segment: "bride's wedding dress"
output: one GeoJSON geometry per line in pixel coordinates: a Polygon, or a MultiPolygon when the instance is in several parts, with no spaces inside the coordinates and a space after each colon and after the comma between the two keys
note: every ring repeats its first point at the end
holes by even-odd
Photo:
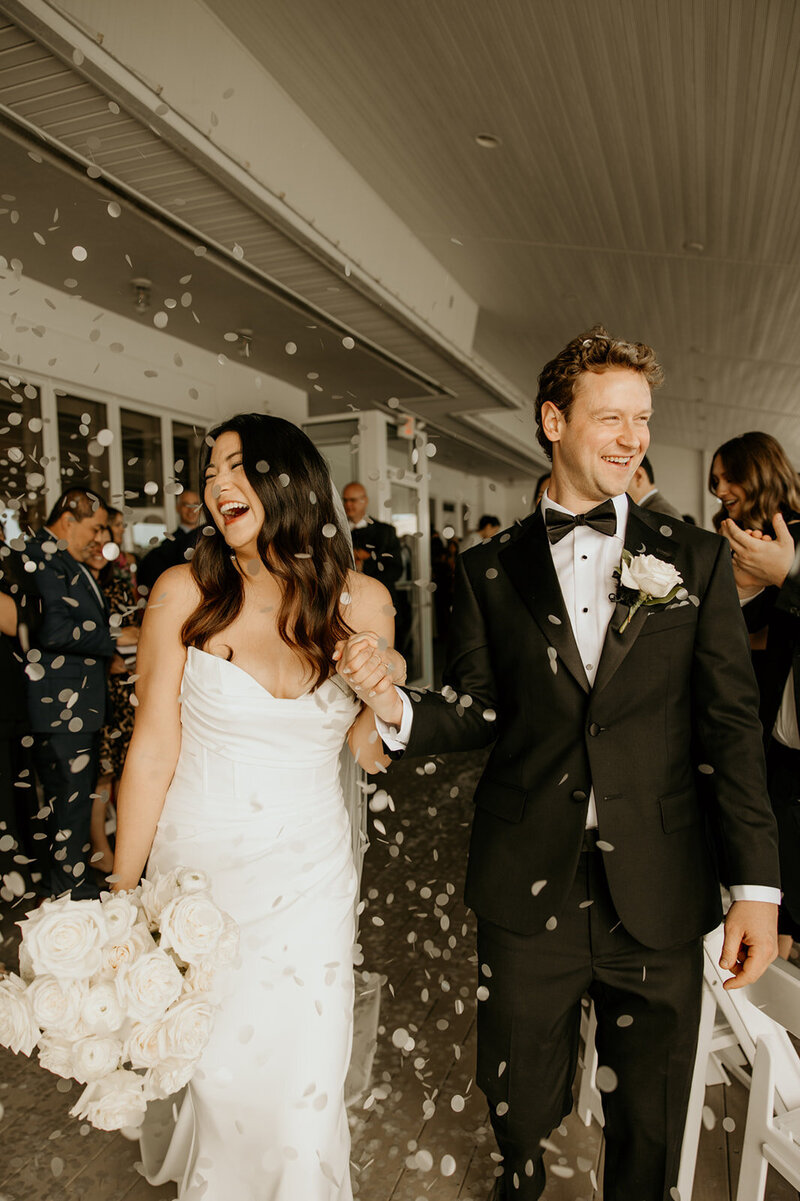
{"type": "Polygon", "coordinates": [[[142,1159],[150,1183],[179,1182],[179,1201],[352,1201],[349,1173],[350,1142],[343,1095],[352,1035],[354,903],[357,886],[349,822],[339,781],[339,757],[347,731],[359,710],[354,695],[335,679],[296,699],[275,698],[236,664],[190,647],[182,685],[182,742],[179,760],[158,827],[148,866],[165,872],[178,865],[202,868],[211,876],[214,901],[240,924],[241,937],[239,966],[222,969],[216,979],[223,997],[210,1041],[182,1103],[169,1100],[152,1107],[142,1135],[142,1159]]]}

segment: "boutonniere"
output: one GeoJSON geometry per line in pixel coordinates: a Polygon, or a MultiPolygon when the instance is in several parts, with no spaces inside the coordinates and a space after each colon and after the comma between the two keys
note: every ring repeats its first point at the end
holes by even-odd
{"type": "Polygon", "coordinates": [[[629,611],[618,633],[623,633],[640,606],[665,604],[675,599],[683,599],[687,594],[681,575],[673,565],[648,554],[634,554],[623,549],[621,562],[614,574],[618,581],[616,601],[629,605],[629,611]]]}

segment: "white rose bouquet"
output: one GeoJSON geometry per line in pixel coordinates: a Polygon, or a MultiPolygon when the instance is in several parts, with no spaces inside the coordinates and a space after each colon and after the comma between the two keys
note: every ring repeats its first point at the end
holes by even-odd
{"type": "Polygon", "coordinates": [[[637,610],[642,606],[667,604],[675,599],[684,599],[687,594],[681,575],[673,565],[648,554],[634,554],[623,549],[621,564],[615,574],[619,577],[618,599],[630,606],[628,613],[620,628],[620,633],[624,632],[637,610]]]}
{"type": "Polygon", "coordinates": [[[21,921],[20,973],[0,979],[0,1045],[29,1057],[37,1047],[40,1065],[59,1076],[87,1085],[70,1113],[102,1130],[134,1128],[142,1124],[148,1101],[167,1097],[189,1082],[211,1033],[216,1005],[211,993],[215,972],[233,961],[238,953],[238,926],[211,900],[209,876],[200,871],[178,867],[165,876],[156,875],[129,893],[103,894],[99,900],[73,901],[68,894],[44,903],[21,921]]]}

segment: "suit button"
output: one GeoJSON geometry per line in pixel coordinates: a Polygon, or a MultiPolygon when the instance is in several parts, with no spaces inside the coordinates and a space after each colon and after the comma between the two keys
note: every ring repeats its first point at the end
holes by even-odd
{"type": "Polygon", "coordinates": [[[576,790],[572,792],[572,799],[579,802],[586,800],[587,796],[586,792],[580,790],[576,790]]]}
{"type": "Polygon", "coordinates": [[[595,723],[591,723],[588,730],[589,733],[592,737],[596,737],[600,733],[602,728],[599,724],[595,723]]]}

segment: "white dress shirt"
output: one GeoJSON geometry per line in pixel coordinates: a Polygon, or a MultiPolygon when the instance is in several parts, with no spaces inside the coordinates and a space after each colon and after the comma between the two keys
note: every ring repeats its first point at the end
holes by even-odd
{"type": "MultiPolygon", "coordinates": [[[[612,498],[617,518],[617,532],[610,536],[585,525],[577,526],[555,544],[548,542],[567,611],[589,683],[593,685],[608,626],[616,605],[609,597],[617,590],[613,572],[620,565],[627,524],[629,501],[626,493],[612,498]]],[[[403,751],[408,744],[413,718],[411,701],[401,689],[397,690],[403,704],[403,715],[400,727],[395,731],[376,716],[376,727],[386,746],[393,751],[403,751]]],[[[756,900],[779,904],[780,890],[768,886],[736,885],[730,889],[733,900],[756,900]]],[[[590,793],[586,822],[586,829],[597,828],[598,820],[594,789],[590,793]]],[[[553,501],[545,490],[541,503],[541,520],[548,507],[571,515],[569,510],[553,501]]]]}

